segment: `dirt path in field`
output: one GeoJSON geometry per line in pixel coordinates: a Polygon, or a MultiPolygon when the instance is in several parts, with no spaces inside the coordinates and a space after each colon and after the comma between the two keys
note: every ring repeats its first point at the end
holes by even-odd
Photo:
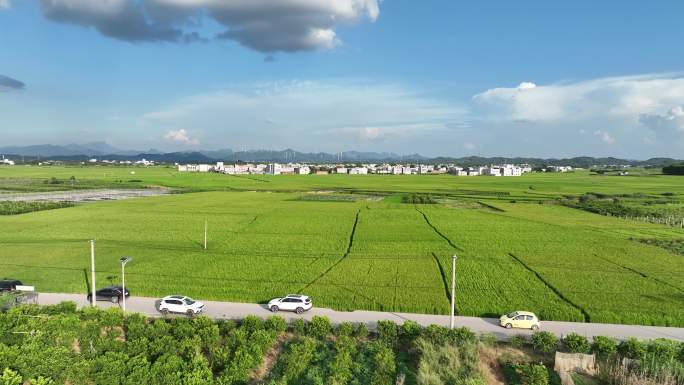
{"type": "Polygon", "coordinates": [[[450,246],[456,250],[461,251],[465,251],[460,247],[456,246],[450,239],[436,228],[430,221],[426,214],[422,211],[416,207],[415,209],[422,215],[424,219],[428,226],[432,228],[432,230],[448,243],[450,246]]]}
{"type": "Polygon", "coordinates": [[[40,201],[47,202],[71,202],[78,203],[96,201],[117,200],[144,197],[163,195],[170,193],[171,189],[157,188],[152,189],[119,189],[87,190],[62,191],[33,193],[13,193],[0,195],[0,201],[35,202],[40,201]]]}
{"type": "Polygon", "coordinates": [[[264,356],[262,364],[250,374],[250,379],[249,384],[254,385],[261,384],[266,379],[273,369],[283,349],[285,342],[291,339],[292,335],[288,333],[284,333],[279,336],[274,345],[264,356]]]}

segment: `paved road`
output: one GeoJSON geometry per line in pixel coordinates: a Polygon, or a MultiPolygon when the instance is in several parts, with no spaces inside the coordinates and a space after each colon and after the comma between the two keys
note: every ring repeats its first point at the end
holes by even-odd
{"type": "MultiPolygon", "coordinates": [[[[558,336],[562,336],[574,332],[590,337],[601,335],[624,339],[631,337],[643,339],[666,338],[684,341],[684,328],[588,323],[549,321],[542,321],[541,329],[552,332],[558,336]]],[[[435,324],[445,326],[449,326],[449,316],[403,313],[364,311],[343,312],[324,308],[315,308],[303,315],[287,312],[281,312],[277,314],[288,320],[299,318],[308,319],[315,315],[326,316],[334,323],[348,322],[359,323],[366,323],[372,329],[379,320],[390,320],[400,324],[407,320],[415,321],[424,326],[435,324]]],[[[205,315],[217,319],[239,319],[249,315],[255,315],[264,318],[273,315],[264,305],[243,303],[205,301],[205,315]]],[[[492,333],[503,340],[517,334],[531,334],[531,331],[518,329],[508,330],[498,326],[498,319],[471,317],[456,317],[455,323],[457,327],[465,326],[479,333],[492,333]]],[[[126,301],[128,311],[138,312],[151,316],[161,316],[157,311],[157,298],[131,297],[126,301]]],[[[83,294],[40,293],[37,300],[38,304],[45,305],[55,304],[65,301],[74,301],[80,306],[90,305],[83,294]]],[[[97,306],[105,308],[119,305],[108,302],[99,301],[97,306]]]]}

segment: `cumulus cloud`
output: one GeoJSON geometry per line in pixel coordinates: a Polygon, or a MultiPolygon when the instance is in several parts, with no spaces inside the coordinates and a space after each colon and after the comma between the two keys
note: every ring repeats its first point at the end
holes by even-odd
{"type": "Polygon", "coordinates": [[[199,145],[199,139],[189,137],[188,132],[184,129],[180,129],[178,130],[172,130],[167,133],[164,138],[172,142],[183,145],[188,145],[195,146],[199,145]]]}
{"type": "Polygon", "coordinates": [[[335,30],[339,25],[355,23],[365,19],[375,21],[379,15],[379,0],[160,0],[41,0],[43,15],[54,21],[92,27],[104,35],[117,39],[134,42],[151,41],[185,42],[210,39],[215,36],[204,36],[199,32],[202,22],[208,19],[219,24],[223,29],[215,38],[233,40],[244,46],[263,52],[291,52],[333,48],[340,43],[335,30]]]}
{"type": "MultiPolygon", "coordinates": [[[[465,112],[462,108],[447,102],[431,99],[420,92],[399,85],[387,84],[363,84],[356,82],[331,82],[292,81],[261,84],[251,84],[185,98],[172,105],[145,114],[141,121],[146,125],[164,127],[171,125],[196,129],[202,132],[213,132],[218,139],[261,148],[268,146],[288,146],[311,150],[338,148],[338,150],[361,147],[369,148],[380,143],[390,146],[416,143],[416,141],[431,140],[442,133],[452,131],[449,125],[453,122],[462,120],[465,112]]],[[[205,144],[209,140],[201,137],[205,144]]]]}
{"type": "Polygon", "coordinates": [[[25,84],[20,81],[4,75],[0,75],[0,92],[4,92],[17,90],[21,90],[25,88],[25,84]]]}
{"type": "Polygon", "coordinates": [[[677,106],[672,108],[664,114],[642,114],[639,119],[640,123],[654,130],[656,133],[668,135],[677,133],[684,134],[684,106],[677,106]]]}
{"type": "Polygon", "coordinates": [[[8,9],[11,8],[11,4],[10,0],[0,0],[0,10],[4,9],[8,9]]]}
{"type": "Polygon", "coordinates": [[[595,131],[594,132],[594,136],[598,138],[602,142],[606,144],[611,144],[615,143],[615,139],[607,132],[603,130],[597,130],[595,131]]]}
{"type": "Polygon", "coordinates": [[[668,108],[684,100],[684,79],[680,75],[661,74],[657,75],[630,76],[605,78],[573,83],[560,83],[540,86],[529,82],[521,83],[518,87],[508,88],[494,88],[473,96],[473,108],[480,118],[492,121],[533,121],[537,122],[574,121],[606,117],[625,119],[635,121],[642,115],[668,108]]]}

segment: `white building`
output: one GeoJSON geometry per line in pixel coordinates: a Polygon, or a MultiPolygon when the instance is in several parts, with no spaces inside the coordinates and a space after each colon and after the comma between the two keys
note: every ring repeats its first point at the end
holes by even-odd
{"type": "Polygon", "coordinates": [[[310,167],[305,165],[303,166],[299,166],[294,168],[294,173],[300,175],[308,175],[311,171],[310,167]]]}
{"type": "Polygon", "coordinates": [[[279,175],[281,174],[281,170],[282,168],[280,164],[276,163],[272,163],[267,165],[264,172],[267,174],[272,175],[279,175]]]}
{"type": "Polygon", "coordinates": [[[15,162],[11,160],[6,158],[5,159],[4,155],[0,161],[0,165],[1,164],[12,166],[15,165],[15,162]]]}
{"type": "Polygon", "coordinates": [[[368,168],[364,167],[356,167],[349,169],[349,174],[352,175],[364,175],[368,174],[368,168]]]}
{"type": "Polygon", "coordinates": [[[340,174],[346,174],[348,173],[348,169],[345,167],[338,167],[335,169],[335,173],[340,174]]]}

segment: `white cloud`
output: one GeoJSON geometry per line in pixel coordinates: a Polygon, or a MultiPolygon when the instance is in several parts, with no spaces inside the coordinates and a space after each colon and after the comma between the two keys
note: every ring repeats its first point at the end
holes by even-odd
{"type": "Polygon", "coordinates": [[[0,10],[6,9],[10,9],[11,7],[11,1],[9,0],[0,0],[0,10]]]}
{"type": "Polygon", "coordinates": [[[680,106],[676,106],[667,111],[665,114],[642,114],[639,119],[642,124],[652,129],[657,133],[667,135],[679,133],[680,134],[684,134],[684,107],[680,106]]]}
{"type": "Polygon", "coordinates": [[[595,131],[594,132],[594,136],[599,138],[603,143],[608,144],[613,144],[615,143],[615,139],[608,132],[601,130],[597,130],[595,131]]]}
{"type": "Polygon", "coordinates": [[[375,21],[379,15],[379,0],[161,0],[41,0],[44,15],[54,21],[92,27],[104,35],[125,41],[165,41],[184,42],[213,39],[214,37],[201,35],[197,26],[208,19],[219,24],[224,30],[215,37],[234,40],[247,47],[264,52],[286,51],[291,52],[333,48],[340,43],[335,30],[340,25],[352,24],[365,19],[375,21]]]}
{"type": "Polygon", "coordinates": [[[466,142],[463,144],[463,148],[470,151],[475,150],[479,147],[475,144],[471,142],[466,142]]]}
{"type": "Polygon", "coordinates": [[[463,120],[465,111],[457,105],[423,96],[418,92],[399,85],[387,84],[369,84],[358,82],[325,82],[292,81],[274,83],[245,85],[185,98],[172,105],[143,115],[142,123],[148,126],[166,127],[173,125],[192,129],[215,138],[200,137],[203,143],[217,143],[216,138],[230,145],[239,144],[258,148],[272,146],[297,148],[311,151],[336,149],[341,150],[374,145],[381,143],[390,146],[409,146],[417,141],[431,140],[437,134],[451,131],[450,124],[463,120]]]}
{"type": "Polygon", "coordinates": [[[684,78],[676,74],[661,74],[657,75],[647,75],[605,78],[573,83],[559,83],[540,86],[527,81],[514,88],[494,88],[475,95],[473,99],[473,109],[480,118],[491,121],[531,121],[540,122],[577,121],[591,119],[617,118],[626,120],[637,121],[640,115],[651,113],[680,104],[684,98],[684,78]]]}
{"type": "Polygon", "coordinates": [[[195,146],[199,145],[199,140],[195,138],[190,138],[187,131],[184,129],[177,130],[172,130],[167,133],[164,138],[170,141],[178,144],[185,145],[195,146]]]}

